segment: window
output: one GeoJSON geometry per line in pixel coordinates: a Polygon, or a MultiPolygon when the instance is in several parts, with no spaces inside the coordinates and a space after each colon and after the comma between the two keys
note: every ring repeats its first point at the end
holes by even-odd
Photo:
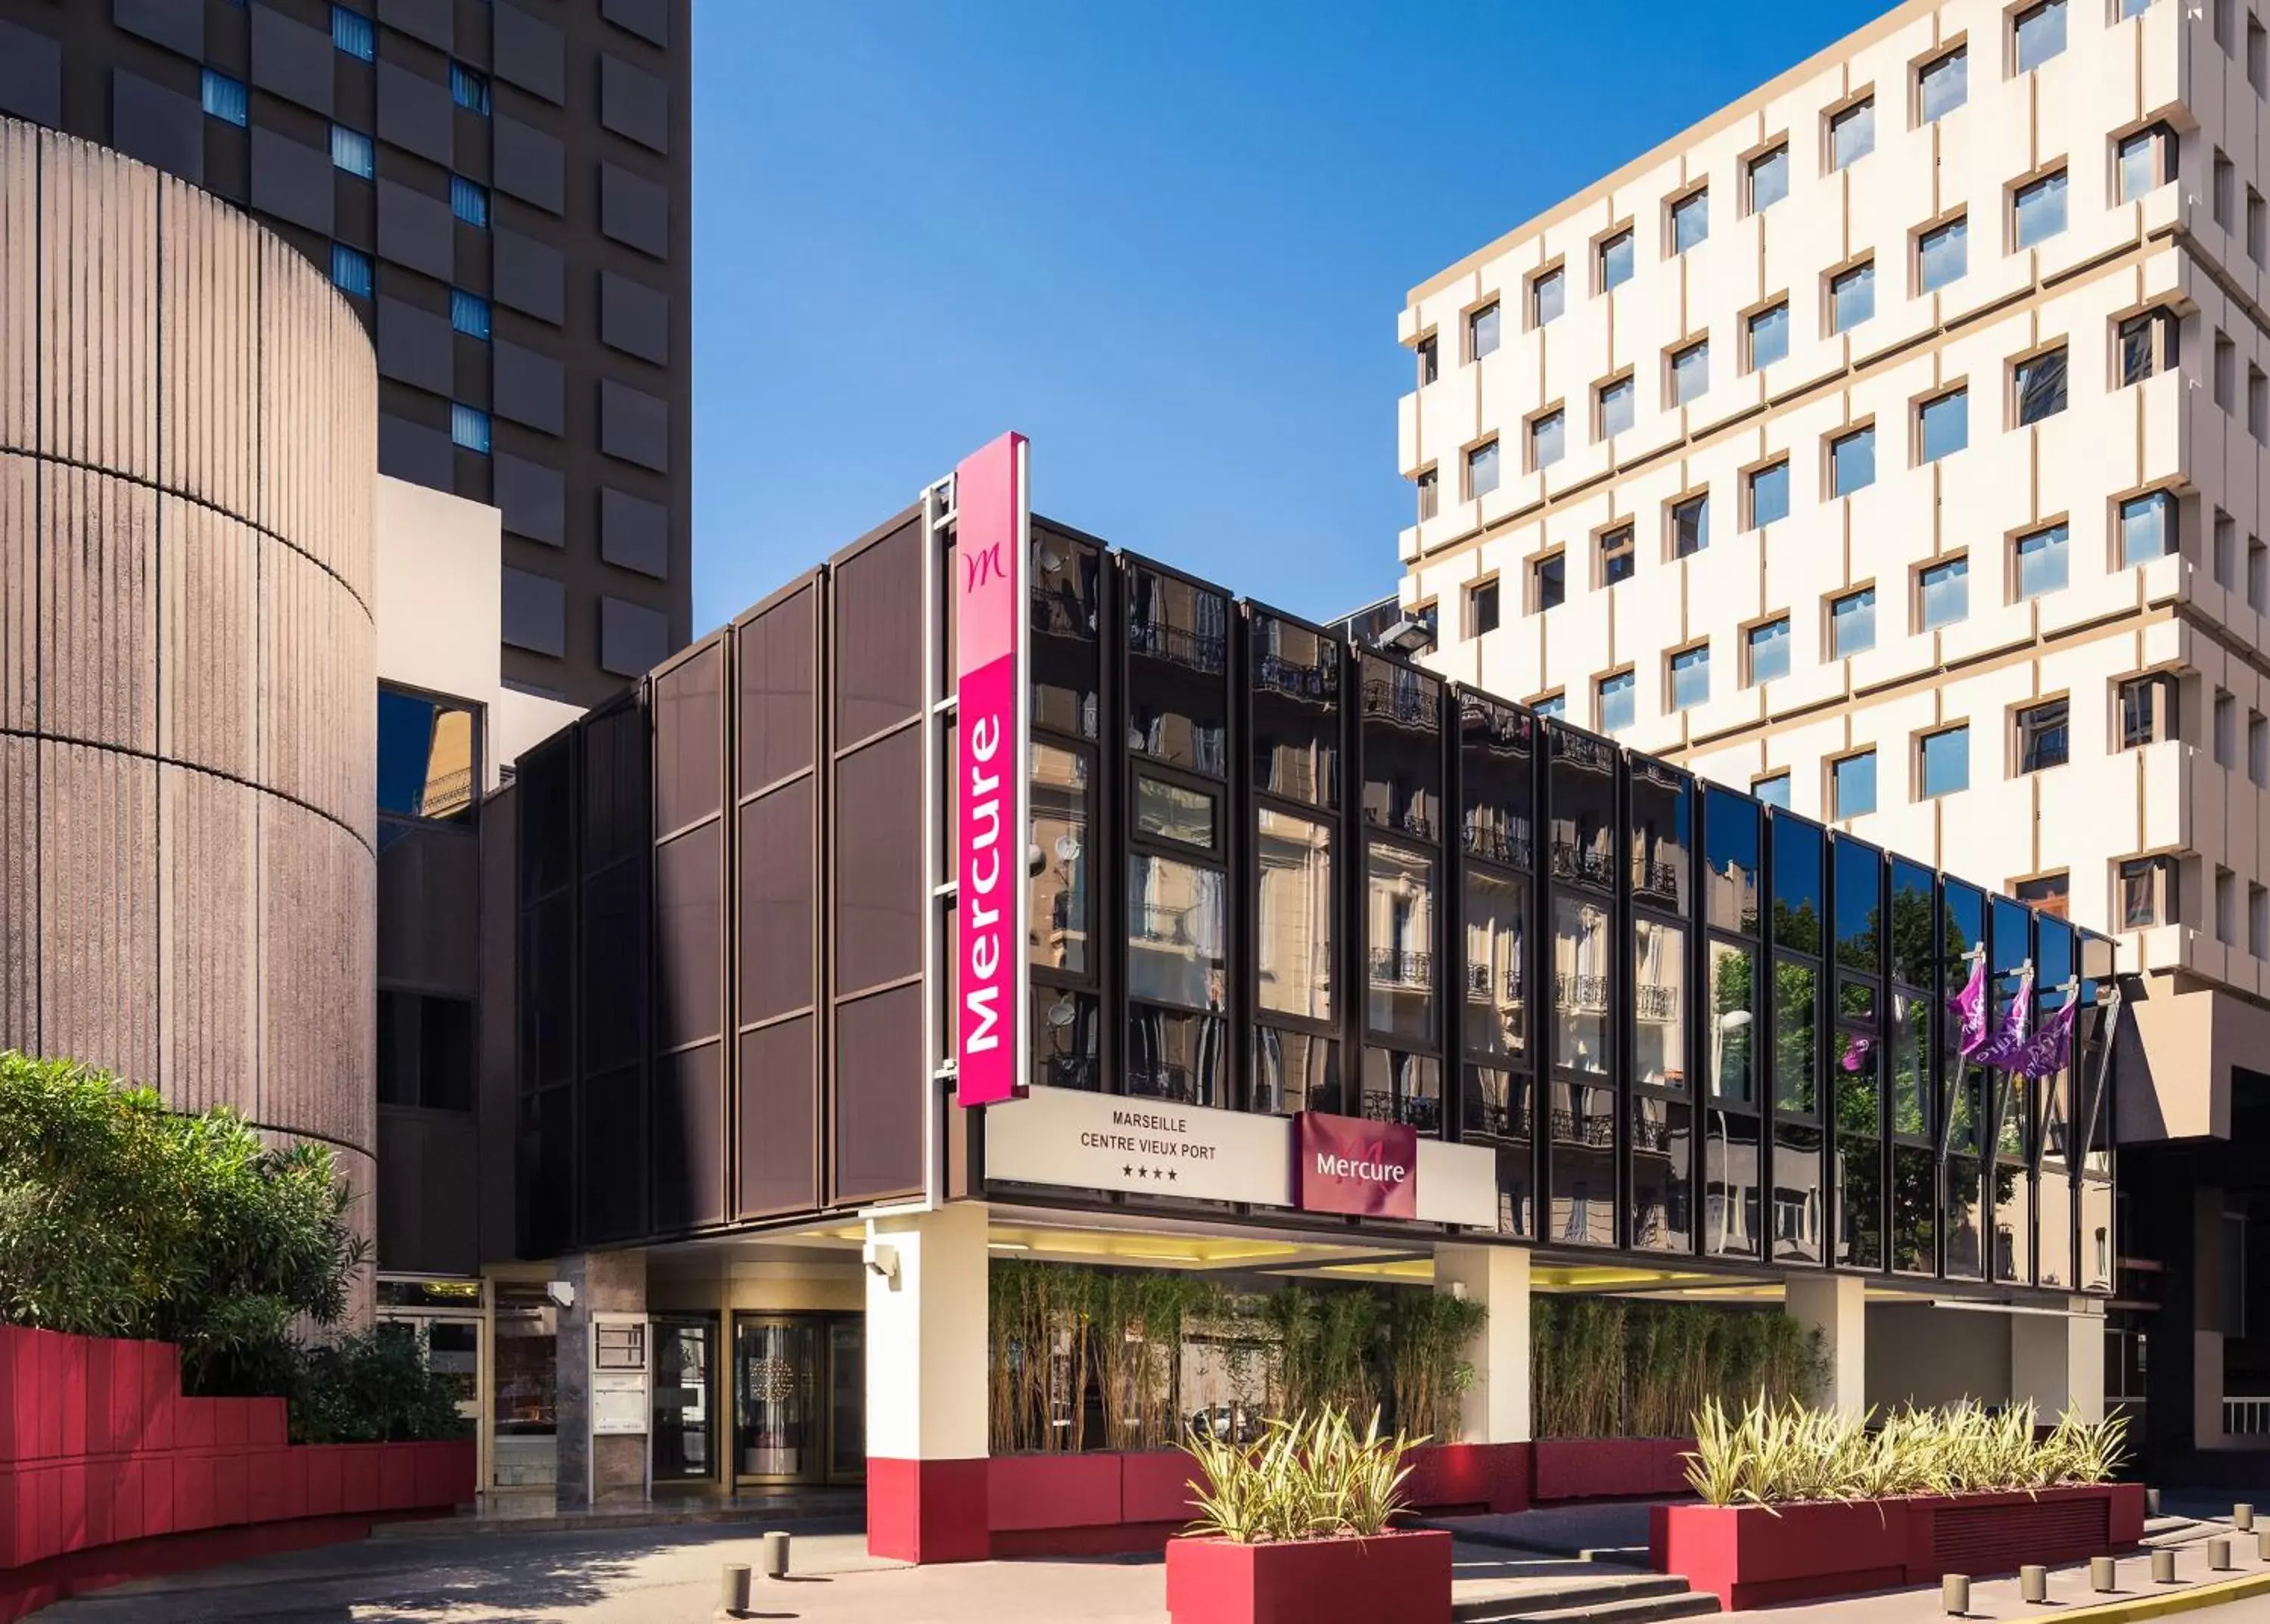
{"type": "Polygon", "coordinates": [[[2270,436],[2270,384],[2260,367],[2250,363],[2248,371],[2247,425],[2248,432],[2259,441],[2270,436]]]}
{"type": "Polygon", "coordinates": [[[2258,19],[2249,14],[2246,33],[2246,71],[2249,83],[2258,95],[2270,95],[2270,35],[2258,19]]]}
{"type": "Polygon", "coordinates": [[[1682,254],[1707,240],[1709,230],[1708,189],[1704,187],[1670,204],[1670,221],[1673,254],[1682,254]]]}
{"type": "Polygon", "coordinates": [[[1749,211],[1754,214],[1760,212],[1785,197],[1788,189],[1789,153],[1785,144],[1751,159],[1747,165],[1747,173],[1749,211]]]}
{"type": "Polygon", "coordinates": [[[2214,340],[2212,389],[2214,404],[2227,412],[2234,410],[2236,395],[2236,359],[2235,345],[2229,338],[2218,331],[2214,340]]]}
{"type": "Polygon", "coordinates": [[[331,130],[331,155],[334,167],[364,179],[371,179],[375,172],[375,153],[371,138],[367,135],[335,124],[331,130]]]}
{"type": "Polygon", "coordinates": [[[2120,568],[2126,568],[2145,563],[2176,551],[2176,526],[2173,500],[2166,492],[2154,492],[2122,501],[2119,509],[2120,568]]]}
{"type": "Polygon", "coordinates": [[[1918,72],[1918,109],[1919,124],[1934,122],[1967,102],[1967,48],[1958,48],[1924,64],[1918,72]]]}
{"type": "Polygon", "coordinates": [[[2215,871],[2214,901],[2216,938],[2222,944],[2236,946],[2237,939],[2236,877],[2231,871],[2218,866],[2215,871]]]}
{"type": "Polygon", "coordinates": [[[1710,649],[1704,644],[1670,655],[1669,663],[1671,709],[1685,710],[1707,701],[1710,696],[1710,649]]]}
{"type": "Polygon", "coordinates": [[[1829,606],[1830,638],[1832,658],[1849,658],[1872,650],[1874,645],[1875,590],[1867,587],[1831,600],[1829,606]]]}
{"type": "Polygon", "coordinates": [[[2058,524],[2018,538],[2014,546],[2016,598],[2021,601],[2034,598],[2066,587],[2068,580],[2068,527],[2058,524]]]}
{"type": "Polygon", "coordinates": [[[2063,232],[2066,224],[2066,197],[2067,178],[2063,170],[2015,189],[2014,195],[2014,248],[2024,250],[2063,232]]]}
{"type": "Polygon", "coordinates": [[[459,333],[486,341],[491,336],[491,314],[488,301],[480,296],[454,288],[451,293],[451,321],[453,329],[459,333]]]}
{"type": "Polygon", "coordinates": [[[1829,286],[1829,329],[1832,333],[1842,333],[1871,318],[1873,313],[1873,268],[1872,261],[1833,276],[1829,286]]]}
{"type": "Polygon", "coordinates": [[[2250,712],[2248,729],[2248,775],[2250,781],[2259,787],[2270,787],[2270,720],[2259,712],[2250,712]]]}
{"type": "Polygon", "coordinates": [[[2270,888],[2259,884],[2251,884],[2249,889],[2249,922],[2248,925],[2249,952],[2257,958],[2270,959],[2270,888]]]}
{"type": "Polygon", "coordinates": [[[2066,0],[2046,0],[2018,13],[2014,21],[2014,70],[2020,74],[2034,70],[2066,50],[2066,0]]]}
{"type": "Polygon", "coordinates": [[[2067,404],[2067,352],[2064,345],[2016,362],[2013,367],[2014,422],[2021,426],[2041,422],[2065,411],[2067,404]]]}
{"type": "Polygon", "coordinates": [[[1631,428],[1636,411],[1636,387],[1633,378],[1627,376],[1601,385],[1598,392],[1598,438],[1604,440],[1631,428]]]}
{"type": "Polygon", "coordinates": [[[1417,497],[1417,516],[1422,522],[1435,517],[1438,510],[1439,484],[1437,471],[1432,468],[1421,471],[1416,478],[1417,497]]]}
{"type": "Polygon", "coordinates": [[[453,403],[451,409],[451,438],[454,445],[484,455],[489,454],[491,441],[490,421],[486,412],[469,405],[453,403]]]}
{"type": "Polygon", "coordinates": [[[1969,787],[1969,744],[1967,725],[1960,725],[1921,737],[1918,752],[1918,798],[1931,799],[1958,792],[1969,787]]]}
{"type": "Polygon", "coordinates": [[[345,6],[334,4],[331,9],[332,40],[337,50],[367,63],[375,61],[375,40],[374,26],[368,16],[345,6]]]}
{"type": "Polygon", "coordinates": [[[2176,679],[2170,673],[2157,672],[2121,681],[2117,691],[2121,749],[2130,749],[2179,738],[2178,690],[2176,679]]]}
{"type": "Polygon", "coordinates": [[[2122,20],[2143,15],[2153,4],[2153,0],[2117,0],[2117,20],[2122,20]]]}
{"type": "Polygon", "coordinates": [[[1918,410],[1918,463],[1930,463],[1967,448],[1967,390],[1959,389],[1923,403],[1918,410]]]}
{"type": "Polygon", "coordinates": [[[1559,461],[1565,453],[1565,411],[1555,410],[1533,419],[1530,425],[1530,456],[1532,471],[1542,470],[1559,461]]]}
{"type": "Polygon", "coordinates": [[[1918,279],[1919,292],[1932,292],[1962,278],[1967,272],[1967,219],[1959,218],[1920,233],[1918,241],[1918,279]]]}
{"type": "Polygon", "coordinates": [[[331,249],[331,279],[341,291],[356,297],[369,298],[373,292],[373,266],[367,256],[344,243],[333,243],[331,249]]]}
{"type": "Polygon", "coordinates": [[[1874,130],[1873,97],[1866,98],[1833,115],[1829,121],[1829,144],[1831,171],[1843,169],[1873,151],[1874,130]]]}
{"type": "Polygon", "coordinates": [[[2133,931],[2177,923],[2177,886],[2172,858],[2162,856],[2125,861],[2118,866],[2116,904],[2120,931],[2133,931]]]}
{"type": "Polygon", "coordinates": [[[1709,343],[1705,338],[1673,352],[1669,359],[1671,405],[1684,406],[1700,397],[1707,389],[1709,382],[1709,343]]]}
{"type": "Polygon", "coordinates": [[[1631,577],[1636,568],[1635,531],[1632,526],[1625,525],[1603,533],[1599,538],[1599,579],[1603,586],[1612,586],[1631,577]]]}
{"type": "Polygon", "coordinates": [[[2160,372],[2173,370],[2179,363],[2179,321],[2173,312],[2156,308],[2125,319],[2118,324],[2117,347],[2119,382],[2123,387],[2140,382],[2160,372]]]}
{"type": "Polygon", "coordinates": [[[2070,758],[2069,701],[2060,699],[2019,708],[2014,714],[2018,773],[2024,775],[2066,765],[2070,758]]]}
{"type": "Polygon", "coordinates": [[[1756,529],[1785,518],[1789,511],[1789,461],[1785,458],[1746,475],[1747,528],[1756,529]]]}
{"type": "Polygon", "coordinates": [[[1555,552],[1535,560],[1532,567],[1532,612],[1543,612],[1559,606],[1565,601],[1566,587],[1565,553],[1555,552]]]}
{"type": "Polygon", "coordinates": [[[1922,567],[1918,571],[1918,632],[1930,632],[1962,620],[1967,617],[1967,558],[1961,557],[1922,567]]]}
{"type": "Polygon", "coordinates": [[[2270,241],[2266,241],[2266,235],[2270,234],[2270,219],[2266,219],[2265,200],[2251,185],[2246,192],[2246,246],[2249,257],[2260,264],[2270,259],[2270,241]]]}
{"type": "Polygon", "coordinates": [[[1562,271],[1557,267],[1537,274],[1531,283],[1531,311],[1532,326],[1541,327],[1558,318],[1563,313],[1565,296],[1565,278],[1562,271]]]}
{"type": "Polygon", "coordinates": [[[486,116],[491,111],[490,83],[486,76],[453,60],[449,69],[449,82],[452,99],[456,105],[486,116]]]}
{"type": "Polygon", "coordinates": [[[1790,642],[1791,623],[1786,615],[1749,628],[1745,638],[1748,682],[1756,686],[1787,676],[1791,664],[1790,642]]]}
{"type": "Polygon", "coordinates": [[[1439,374],[1439,346],[1436,336],[1430,335],[1418,342],[1417,350],[1418,385],[1422,388],[1437,381],[1439,374]]]}
{"type": "Polygon", "coordinates": [[[1785,771],[1754,780],[1750,788],[1751,796],[1761,803],[1784,811],[1791,810],[1792,801],[1791,775],[1785,771]]]}
{"type": "Polygon", "coordinates": [[[2221,150],[2216,148],[2213,159],[2211,193],[2211,213],[2215,225],[2226,230],[2229,229],[2233,219],[2236,186],[2235,167],[2221,150]]]}
{"type": "Polygon", "coordinates": [[[2011,890],[2015,900],[2047,915],[2060,918],[2068,916],[2069,901],[2067,873],[2062,871],[2014,883],[2011,890]]]}
{"type": "Polygon", "coordinates": [[[1836,760],[1830,766],[1831,818],[1847,820],[1872,814],[1877,808],[1876,753],[1872,750],[1836,760]]]}
{"type": "Polygon", "coordinates": [[[1636,719],[1636,676],[1633,671],[1626,671],[1600,679],[1597,699],[1597,723],[1603,731],[1613,732],[1629,728],[1636,719]]]}
{"type": "Polygon", "coordinates": [[[477,1070],[474,1004],[471,999],[382,990],[377,993],[376,1043],[376,1088],[378,1103],[388,1106],[470,1113],[475,1107],[477,1070]]]}
{"type": "Polygon", "coordinates": [[[2211,0],[2211,33],[2214,43],[2227,52],[2230,49],[2233,29],[2233,14],[2235,0],[2211,0]]]}
{"type": "Polygon", "coordinates": [[[1831,494],[1836,498],[1846,497],[1873,484],[1875,477],[1874,434],[1872,426],[1832,439],[1829,447],[1831,494]]]}
{"type": "Polygon", "coordinates": [[[1471,313],[1467,317],[1468,353],[1470,360],[1478,360],[1495,352],[1500,343],[1500,309],[1498,304],[1494,301],[1471,313]]]}
{"type": "Polygon", "coordinates": [[[2247,561],[2246,596],[2248,605],[2259,613],[2270,613],[2270,545],[2255,538],[2250,538],[2247,561]]]}
{"type": "Polygon", "coordinates": [[[1466,623],[1468,636],[1482,636],[1496,630],[1500,623],[1499,583],[1495,578],[1469,588],[1466,598],[1466,623]]]}
{"type": "Polygon", "coordinates": [[[246,87],[239,81],[206,68],[202,73],[202,101],[204,113],[240,128],[248,124],[248,102],[246,87]]]}
{"type": "Polygon", "coordinates": [[[1747,323],[1750,369],[1758,370],[1785,357],[1788,348],[1789,308],[1784,301],[1750,315],[1747,323]]]}
{"type": "Polygon", "coordinates": [[[2211,552],[2211,575],[2215,584],[2227,590],[2232,586],[2236,567],[2236,524],[2229,515],[2217,509],[2213,518],[2211,552]]]}
{"type": "Polygon", "coordinates": [[[1599,248],[1599,278],[1601,292],[1611,292],[1630,279],[1634,272],[1634,233],[1628,228],[1602,241],[1599,248]]]}
{"type": "Polygon", "coordinates": [[[1566,712],[1566,693],[1555,693],[1542,696],[1532,701],[1530,708],[1537,716],[1558,720],[1564,718],[1566,712]]]}
{"type": "Polygon", "coordinates": [[[1499,487],[1499,443],[1494,439],[1468,451],[1465,457],[1466,499],[1471,500],[1487,496],[1499,487]]]}
{"type": "Polygon", "coordinates": [[[478,796],[480,741],[478,709],[464,703],[382,686],[377,697],[377,812],[385,819],[470,824],[478,796]]]}
{"type": "Polygon", "coordinates": [[[2137,201],[2174,177],[2176,146],[2174,134],[2165,124],[2156,124],[2117,140],[2116,149],[2117,201],[2124,204],[2137,201]]]}
{"type": "Polygon", "coordinates": [[[1709,499],[1706,492],[1675,502],[1670,508],[1670,539],[1672,558],[1683,558],[1703,550],[1709,544],[1709,499]]]}
{"type": "Polygon", "coordinates": [[[463,176],[451,175],[450,197],[452,213],[460,220],[475,226],[486,228],[489,219],[489,197],[486,189],[463,176]]]}

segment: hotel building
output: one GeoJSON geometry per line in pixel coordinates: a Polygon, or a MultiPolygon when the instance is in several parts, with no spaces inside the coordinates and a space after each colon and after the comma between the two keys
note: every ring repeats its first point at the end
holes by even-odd
{"type": "Polygon", "coordinates": [[[2122,983],[2122,1272],[2105,1375],[2160,1458],[2239,1448],[2270,1430],[2270,1341],[2259,1156],[2270,1094],[2270,30],[2247,0],[1917,2],[1901,7],[1418,285],[1398,320],[1415,376],[1399,411],[1399,468],[1414,483],[1415,520],[1400,536],[1403,612],[1433,627],[1427,666],[2030,904],[2116,943],[2122,983]]]}

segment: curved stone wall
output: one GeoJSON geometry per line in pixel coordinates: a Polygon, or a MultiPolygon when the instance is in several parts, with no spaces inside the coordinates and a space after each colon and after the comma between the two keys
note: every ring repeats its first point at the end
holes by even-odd
{"type": "Polygon", "coordinates": [[[331,1141],[360,1190],[372,1189],[375,838],[374,502],[376,384],[372,350],[357,319],[322,273],[288,245],[211,196],[100,147],[0,119],[0,1046],[78,1058],[153,1085],[182,1108],[229,1104],[267,1130],[331,1141]]]}

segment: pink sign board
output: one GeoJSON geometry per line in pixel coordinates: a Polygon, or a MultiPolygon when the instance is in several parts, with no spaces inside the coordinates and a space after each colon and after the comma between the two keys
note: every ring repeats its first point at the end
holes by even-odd
{"type": "Polygon", "coordinates": [[[1025,972],[1022,920],[1027,892],[1023,790],[1026,771],[1021,636],[1026,505],[1024,437],[1010,433],[965,459],[956,470],[954,561],[957,708],[958,884],[954,945],[959,970],[956,1098],[966,1108],[1014,1098],[1024,1044],[1018,1000],[1025,972]]]}
{"type": "Polygon", "coordinates": [[[1297,1205],[1305,1211],[1410,1219],[1417,1217],[1418,1140],[1415,1129],[1409,1125],[1309,1112],[1296,1116],[1294,1188],[1297,1205]]]}

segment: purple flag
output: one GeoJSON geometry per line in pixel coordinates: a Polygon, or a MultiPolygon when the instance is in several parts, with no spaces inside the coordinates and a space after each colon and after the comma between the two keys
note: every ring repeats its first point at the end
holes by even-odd
{"type": "Polygon", "coordinates": [[[1972,958],[1969,978],[1962,990],[1948,999],[1949,1011],[1958,1020],[1957,1047],[1959,1054],[1968,1058],[1986,1039],[1986,1011],[1984,956],[1982,952],[1972,958]]]}
{"type": "Polygon", "coordinates": [[[2064,1069],[2070,1063],[2072,1034],[2077,1013],[2078,982],[2068,987],[2066,1000],[2021,1049],[2012,1068],[2022,1076],[2037,1079],[2046,1077],[2064,1069]]]}
{"type": "Polygon", "coordinates": [[[1968,1051],[1967,1057],[1975,1064],[1990,1068],[2012,1069],[2026,1048],[2030,1032],[2034,983],[2034,974],[2029,967],[2022,973],[2017,995],[2000,1028],[1976,1049],[1968,1051]]]}

